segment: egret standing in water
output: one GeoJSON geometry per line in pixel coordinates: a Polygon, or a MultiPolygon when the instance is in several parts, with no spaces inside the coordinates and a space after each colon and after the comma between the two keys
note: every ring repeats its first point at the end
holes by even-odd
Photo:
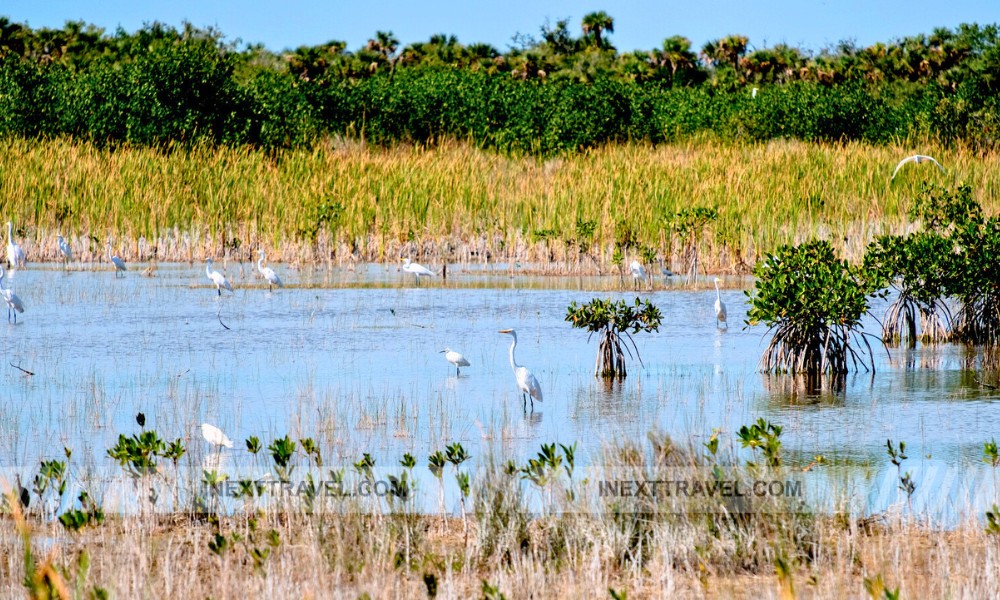
{"type": "Polygon", "coordinates": [[[13,313],[13,322],[16,323],[17,313],[24,313],[24,306],[21,300],[11,289],[3,287],[3,281],[6,275],[5,271],[0,266],[0,293],[8,307],[8,322],[10,322],[13,313]]]}
{"type": "Polygon", "coordinates": [[[535,400],[542,402],[543,400],[541,388],[537,380],[527,367],[517,365],[515,358],[515,350],[517,343],[517,339],[516,332],[512,329],[499,330],[500,333],[511,335],[513,339],[509,351],[509,360],[517,382],[518,388],[522,392],[523,408],[527,413],[527,403],[530,396],[531,403],[531,409],[534,413],[533,403],[535,400]]]}
{"type": "Polygon", "coordinates": [[[630,270],[633,280],[635,288],[638,289],[640,282],[644,283],[647,279],[647,272],[641,263],[637,260],[633,260],[630,265],[630,270]]]}
{"type": "Polygon", "coordinates": [[[20,268],[24,268],[26,263],[26,258],[25,253],[21,247],[13,240],[12,233],[12,222],[8,221],[7,225],[8,231],[7,258],[8,268],[13,269],[20,268]]]}
{"type": "Polygon", "coordinates": [[[222,447],[233,448],[233,443],[219,428],[207,423],[203,423],[200,425],[203,438],[211,444],[221,449],[222,447]]]}
{"type": "Polygon", "coordinates": [[[264,252],[260,250],[257,265],[259,273],[268,281],[269,289],[271,292],[273,285],[283,289],[283,283],[277,275],[274,270],[269,267],[264,267],[262,263],[266,260],[266,256],[264,252]]]}
{"type": "Polygon", "coordinates": [[[118,256],[112,254],[112,245],[110,239],[107,242],[107,251],[109,260],[113,265],[115,269],[115,276],[117,279],[119,272],[124,278],[124,274],[127,269],[125,262],[118,256]]]}
{"type": "Polygon", "coordinates": [[[206,262],[206,276],[216,285],[218,294],[221,297],[221,289],[224,288],[233,293],[233,289],[226,277],[219,272],[212,269],[213,261],[210,257],[206,262]]]}
{"type": "Polygon", "coordinates": [[[68,267],[69,262],[72,261],[72,251],[68,243],[60,233],[57,237],[58,247],[63,257],[64,267],[68,267]]]}
{"type": "Polygon", "coordinates": [[[402,268],[404,272],[410,273],[415,275],[417,284],[419,285],[419,281],[421,277],[429,277],[434,276],[434,273],[425,267],[417,263],[414,263],[407,257],[402,268]]]}
{"type": "Polygon", "coordinates": [[[446,347],[439,353],[444,353],[447,361],[455,366],[456,366],[456,376],[460,375],[460,367],[466,367],[471,366],[467,359],[461,354],[446,347]]]}
{"type": "Polygon", "coordinates": [[[722,302],[719,284],[721,280],[717,276],[714,281],[717,294],[716,300],[714,304],[714,308],[719,327],[724,326],[728,329],[727,318],[727,312],[725,304],[722,302]]]}

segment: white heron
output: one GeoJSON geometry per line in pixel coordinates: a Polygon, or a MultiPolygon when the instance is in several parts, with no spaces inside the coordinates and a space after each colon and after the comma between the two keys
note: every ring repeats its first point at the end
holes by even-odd
{"type": "Polygon", "coordinates": [[[444,353],[447,361],[455,366],[456,366],[456,376],[460,375],[460,367],[466,367],[471,366],[467,359],[461,354],[446,347],[439,353],[444,353]]]}
{"type": "Polygon", "coordinates": [[[259,258],[257,265],[258,270],[262,277],[268,281],[270,292],[274,286],[276,286],[283,289],[283,283],[273,269],[269,267],[264,267],[262,263],[266,260],[266,256],[264,252],[260,250],[259,254],[259,258]]]}
{"type": "Polygon", "coordinates": [[[206,262],[206,276],[216,285],[218,294],[221,297],[221,289],[224,288],[233,293],[233,289],[230,283],[224,275],[217,271],[212,269],[213,261],[210,257],[206,262]]]}
{"type": "Polygon", "coordinates": [[[531,410],[534,411],[533,404],[535,400],[543,402],[542,390],[537,380],[527,367],[517,365],[515,358],[515,350],[517,343],[517,339],[516,332],[512,329],[499,330],[499,333],[511,335],[513,339],[509,351],[509,360],[516,379],[519,390],[522,391],[523,407],[526,412],[529,396],[531,401],[531,410]]]}
{"type": "Polygon", "coordinates": [[[633,260],[630,265],[630,271],[633,278],[633,281],[636,288],[639,286],[640,282],[644,283],[647,279],[647,273],[643,265],[637,260],[633,260]]]}
{"type": "Polygon", "coordinates": [[[14,241],[12,235],[12,222],[8,221],[7,226],[8,232],[7,255],[8,268],[12,269],[25,267],[26,259],[25,253],[19,244],[14,241]]]}
{"type": "Polygon", "coordinates": [[[433,277],[435,273],[420,264],[411,262],[410,258],[406,258],[402,270],[415,275],[418,286],[419,284],[420,277],[433,277]]]}
{"type": "Polygon", "coordinates": [[[758,89],[757,87],[753,87],[751,91],[751,96],[752,98],[756,98],[758,93],[758,89]]]}
{"type": "Polygon", "coordinates": [[[891,179],[891,181],[894,179],[901,167],[907,163],[912,162],[919,165],[924,162],[930,162],[937,166],[942,172],[946,174],[944,167],[933,158],[925,155],[913,155],[902,160],[898,163],[893,172],[891,179]]]}
{"type": "Polygon", "coordinates": [[[58,247],[60,251],[63,256],[64,266],[68,266],[68,264],[72,259],[72,251],[68,243],[60,233],[57,237],[58,247]]]}
{"type": "Polygon", "coordinates": [[[115,277],[117,278],[120,273],[124,278],[124,274],[127,269],[125,261],[118,256],[112,254],[112,245],[110,239],[107,242],[107,252],[109,260],[113,265],[115,270],[115,277]]]}
{"type": "Polygon", "coordinates": [[[207,423],[202,423],[200,426],[203,438],[211,444],[220,448],[224,447],[229,448],[233,448],[233,443],[219,428],[207,423]]]}
{"type": "Polygon", "coordinates": [[[13,313],[13,322],[16,323],[17,313],[24,313],[24,306],[21,300],[11,289],[3,287],[3,281],[7,273],[0,266],[0,293],[8,307],[8,322],[11,322],[11,316],[13,313]]]}
{"type": "Polygon", "coordinates": [[[722,302],[719,284],[721,280],[717,277],[714,279],[717,296],[714,306],[715,313],[719,324],[724,325],[728,329],[727,318],[727,312],[725,304],[722,302]]]}

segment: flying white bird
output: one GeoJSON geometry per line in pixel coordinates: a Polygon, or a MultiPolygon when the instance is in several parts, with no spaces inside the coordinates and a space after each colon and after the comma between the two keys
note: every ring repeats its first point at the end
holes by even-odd
{"type": "Polygon", "coordinates": [[[420,277],[429,277],[434,276],[434,273],[425,267],[417,263],[413,263],[409,258],[406,258],[402,270],[415,275],[418,286],[419,284],[420,277]]]}
{"type": "Polygon", "coordinates": [[[221,297],[221,289],[224,288],[231,292],[234,290],[231,285],[224,275],[217,271],[212,269],[213,261],[210,257],[206,262],[206,276],[216,285],[218,294],[221,297]]]}
{"type": "Polygon", "coordinates": [[[455,366],[456,366],[456,375],[460,375],[460,367],[466,367],[471,366],[467,359],[461,354],[446,347],[439,353],[444,353],[447,361],[455,366]]]}
{"type": "Polygon", "coordinates": [[[60,233],[57,237],[58,247],[63,257],[64,262],[64,266],[68,266],[68,264],[72,259],[72,251],[68,243],[60,233]]]}
{"type": "Polygon", "coordinates": [[[717,297],[714,306],[717,319],[720,325],[724,325],[728,329],[727,318],[727,313],[725,304],[722,302],[719,285],[721,280],[717,277],[715,279],[715,286],[717,293],[717,297]]]}
{"type": "Polygon", "coordinates": [[[269,282],[269,292],[274,285],[283,289],[283,283],[277,275],[274,270],[269,267],[264,267],[262,263],[266,260],[266,256],[264,252],[260,250],[257,266],[259,273],[269,282]]]}
{"type": "Polygon", "coordinates": [[[893,172],[891,179],[892,182],[902,166],[909,162],[912,162],[916,164],[920,164],[924,162],[930,162],[937,166],[942,172],[946,174],[945,169],[932,157],[924,155],[913,155],[902,160],[898,163],[893,172]]]}
{"type": "Polygon", "coordinates": [[[203,423],[200,425],[203,438],[211,444],[220,448],[222,447],[231,448],[233,447],[233,443],[219,428],[207,423],[203,423]]]}
{"type": "Polygon", "coordinates": [[[641,263],[637,260],[633,260],[630,265],[630,271],[633,278],[633,281],[636,288],[638,287],[640,282],[645,282],[647,279],[647,272],[641,263]]]}
{"type": "Polygon", "coordinates": [[[530,396],[531,401],[531,410],[534,411],[533,404],[535,400],[542,402],[543,400],[541,388],[537,380],[527,367],[517,365],[515,358],[515,349],[517,342],[516,332],[512,329],[499,330],[499,333],[511,335],[513,339],[509,351],[509,358],[511,366],[516,378],[518,387],[522,393],[523,405],[524,410],[527,411],[527,403],[530,396]]]}
{"type": "Polygon", "coordinates": [[[0,266],[0,293],[8,307],[8,322],[11,322],[11,316],[13,313],[13,322],[16,323],[17,313],[24,313],[24,306],[21,300],[11,289],[3,287],[3,281],[6,275],[5,271],[0,266]]]}
{"type": "Polygon", "coordinates": [[[12,269],[25,267],[26,259],[25,253],[21,247],[13,240],[12,233],[12,222],[8,221],[7,225],[8,231],[7,256],[8,268],[12,269]]]}
{"type": "Polygon", "coordinates": [[[112,245],[109,239],[107,242],[107,249],[109,261],[112,263],[115,269],[115,276],[117,279],[119,272],[124,278],[124,274],[127,269],[125,262],[118,256],[112,254],[112,245]]]}

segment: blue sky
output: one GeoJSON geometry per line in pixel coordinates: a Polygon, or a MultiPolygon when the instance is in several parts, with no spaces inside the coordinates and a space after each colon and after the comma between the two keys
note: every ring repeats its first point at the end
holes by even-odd
{"type": "Polygon", "coordinates": [[[931,30],[938,25],[953,28],[963,22],[1000,23],[1000,0],[909,0],[904,2],[877,0],[686,0],[596,2],[588,0],[512,0],[484,2],[480,0],[448,0],[431,3],[394,0],[367,2],[332,0],[102,0],[8,0],[0,4],[0,14],[35,27],[59,27],[67,20],[81,20],[104,27],[110,32],[120,25],[130,32],[155,19],[178,27],[185,19],[198,26],[217,26],[228,38],[263,44],[274,50],[317,44],[333,39],[347,40],[349,49],[360,47],[377,30],[392,30],[403,44],[425,40],[434,33],[455,34],[462,43],[486,42],[505,50],[516,32],[536,35],[542,23],[569,17],[575,33],[584,14],[604,9],[615,18],[615,34],[610,37],[619,50],[648,49],[659,45],[665,37],[676,34],[687,36],[698,48],[705,42],[734,32],[749,36],[752,48],[784,43],[814,50],[851,38],[862,46],[931,30]]]}

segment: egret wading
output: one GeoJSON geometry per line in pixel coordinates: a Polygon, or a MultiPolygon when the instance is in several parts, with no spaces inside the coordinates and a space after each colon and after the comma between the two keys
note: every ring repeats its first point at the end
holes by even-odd
{"type": "Polygon", "coordinates": [[[259,254],[259,258],[257,265],[258,270],[262,277],[268,281],[270,292],[274,286],[279,288],[283,288],[283,284],[281,280],[277,275],[274,270],[269,267],[264,267],[263,264],[266,258],[265,254],[262,250],[259,254]]]}
{"type": "Polygon", "coordinates": [[[467,359],[460,353],[454,351],[447,347],[440,351],[440,353],[444,353],[447,361],[456,367],[456,376],[460,375],[460,367],[466,367],[471,366],[467,359]]]}
{"type": "Polygon", "coordinates": [[[200,426],[203,438],[211,444],[221,449],[222,447],[233,448],[233,443],[219,428],[207,423],[202,423],[200,426]]]}
{"type": "Polygon", "coordinates": [[[644,283],[647,279],[647,273],[643,265],[637,260],[633,260],[630,265],[630,271],[633,278],[634,286],[637,290],[641,282],[644,283]]]}
{"type": "Polygon", "coordinates": [[[123,278],[127,268],[125,262],[118,256],[112,254],[112,245],[109,239],[107,242],[107,250],[109,261],[113,264],[115,271],[115,277],[117,278],[120,272],[123,278]]]}
{"type": "Polygon", "coordinates": [[[946,174],[944,167],[933,158],[925,155],[913,155],[902,160],[898,163],[894,170],[890,181],[894,180],[899,170],[907,163],[912,162],[918,165],[925,162],[930,162],[937,166],[941,171],[942,173],[946,174]]]}
{"type": "Polygon", "coordinates": [[[224,288],[233,293],[233,289],[226,277],[219,272],[212,269],[213,261],[210,257],[206,262],[206,275],[216,286],[218,295],[221,296],[221,289],[224,288]]]}
{"type": "Polygon", "coordinates": [[[8,232],[7,255],[8,269],[25,268],[26,260],[26,256],[21,246],[14,241],[12,235],[12,222],[8,221],[7,226],[8,232]]]}
{"type": "Polygon", "coordinates": [[[417,263],[413,263],[409,258],[406,258],[402,267],[403,271],[415,275],[416,281],[418,286],[421,277],[430,277],[434,276],[434,273],[425,267],[417,263]]]}
{"type": "Polygon", "coordinates": [[[11,317],[13,314],[13,322],[16,323],[17,313],[24,313],[24,306],[21,300],[11,289],[3,287],[3,281],[7,273],[0,266],[0,293],[8,307],[8,322],[11,322],[11,317]]]}
{"type": "Polygon", "coordinates": [[[717,294],[717,297],[714,304],[714,308],[719,327],[728,328],[727,319],[727,312],[725,304],[722,302],[719,284],[721,280],[717,276],[714,281],[717,294]]]}
{"type": "Polygon", "coordinates": [[[499,333],[510,335],[513,339],[509,351],[509,360],[517,382],[518,387],[522,394],[523,404],[523,408],[527,413],[527,404],[530,397],[531,404],[531,411],[534,412],[533,404],[535,400],[542,402],[543,400],[542,391],[538,381],[527,367],[520,366],[516,363],[515,356],[515,350],[517,343],[517,337],[516,332],[512,329],[499,330],[499,333]]]}
{"type": "Polygon", "coordinates": [[[68,243],[60,233],[57,237],[58,248],[63,257],[64,267],[68,267],[69,262],[72,261],[72,251],[68,243]]]}

